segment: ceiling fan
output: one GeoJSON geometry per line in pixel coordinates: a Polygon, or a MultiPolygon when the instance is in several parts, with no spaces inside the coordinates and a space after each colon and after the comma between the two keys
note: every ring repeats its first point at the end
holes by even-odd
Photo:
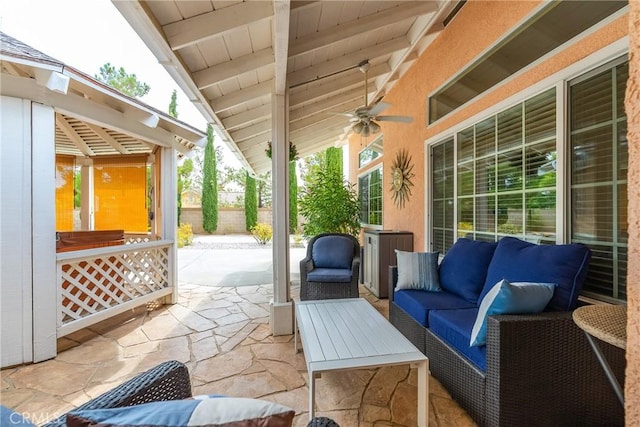
{"type": "Polygon", "coordinates": [[[376,122],[383,121],[409,123],[413,121],[412,117],[404,116],[380,116],[379,113],[391,106],[389,103],[381,102],[381,98],[370,106],[368,100],[368,80],[367,75],[370,65],[368,59],[358,64],[358,68],[364,75],[364,106],[358,108],[352,113],[345,113],[346,116],[350,117],[350,122],[352,122],[351,130],[360,135],[367,137],[380,131],[380,125],[376,122]]]}

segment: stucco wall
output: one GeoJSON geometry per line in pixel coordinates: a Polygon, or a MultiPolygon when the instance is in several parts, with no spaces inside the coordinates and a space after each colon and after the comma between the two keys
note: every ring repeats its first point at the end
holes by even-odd
{"type": "Polygon", "coordinates": [[[630,37],[630,52],[629,78],[625,102],[628,124],[629,161],[628,180],[628,223],[629,241],[627,291],[628,295],[627,354],[627,366],[625,387],[626,425],[631,426],[640,426],[640,34],[638,30],[640,26],[640,2],[632,1],[630,5],[629,31],[630,37]]]}
{"type": "MultiPolygon", "coordinates": [[[[420,56],[408,71],[385,96],[384,101],[393,105],[383,112],[390,115],[411,115],[415,120],[410,124],[381,122],[384,135],[383,177],[384,204],[383,219],[385,229],[402,229],[414,232],[414,250],[425,250],[425,150],[424,145],[425,141],[468,119],[585,57],[627,35],[627,16],[621,17],[524,73],[482,95],[468,106],[460,109],[432,125],[427,125],[427,97],[534,10],[541,2],[510,1],[507,8],[504,2],[471,1],[466,3],[459,13],[420,56]],[[402,210],[394,205],[390,188],[391,166],[396,155],[403,148],[409,150],[412,156],[414,177],[411,197],[402,210]]],[[[357,182],[357,175],[379,164],[375,162],[362,169],[357,169],[358,152],[372,140],[354,134],[350,140],[350,160],[351,182],[357,182]]]]}
{"type": "MultiPolygon", "coordinates": [[[[246,233],[245,215],[243,209],[239,208],[220,208],[218,214],[218,230],[212,234],[229,234],[246,233]]],[[[181,223],[188,223],[192,225],[192,231],[196,234],[207,234],[202,227],[202,213],[201,208],[187,208],[183,207],[181,213],[181,223]]],[[[272,213],[271,209],[262,208],[258,210],[258,223],[272,224],[272,213]]]]}

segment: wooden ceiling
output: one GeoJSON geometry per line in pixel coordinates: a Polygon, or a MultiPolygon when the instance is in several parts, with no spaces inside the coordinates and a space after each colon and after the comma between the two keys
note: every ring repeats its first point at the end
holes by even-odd
{"type": "MultiPolygon", "coordinates": [[[[384,95],[443,27],[443,21],[458,2],[429,0],[415,1],[252,1],[170,0],[164,1],[114,0],[114,4],[166,68],[244,165],[258,174],[271,168],[271,163],[264,153],[271,136],[271,95],[289,90],[289,124],[290,138],[302,156],[345,142],[349,131],[349,118],[335,113],[351,112],[364,104],[364,75],[357,67],[363,60],[371,63],[368,75],[369,103],[384,95]]],[[[395,111],[410,116],[411,112],[395,111]]]]}

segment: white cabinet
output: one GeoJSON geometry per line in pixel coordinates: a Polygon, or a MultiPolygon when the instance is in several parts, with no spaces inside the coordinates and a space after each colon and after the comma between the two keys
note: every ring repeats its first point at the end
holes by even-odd
{"type": "Polygon", "coordinates": [[[368,289],[378,298],[388,298],[388,267],[391,265],[396,265],[396,249],[409,252],[413,250],[413,233],[405,231],[379,230],[365,230],[364,237],[363,284],[368,289]]]}

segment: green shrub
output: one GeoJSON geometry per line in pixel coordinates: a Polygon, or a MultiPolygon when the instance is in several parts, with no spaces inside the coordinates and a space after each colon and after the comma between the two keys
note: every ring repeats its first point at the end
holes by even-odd
{"type": "Polygon", "coordinates": [[[178,227],[177,234],[177,240],[178,248],[181,248],[185,246],[191,245],[193,242],[193,236],[192,225],[188,223],[183,223],[178,227]]]}
{"type": "Polygon", "coordinates": [[[262,245],[265,245],[272,239],[273,233],[272,227],[270,225],[263,223],[259,223],[254,226],[250,229],[251,234],[258,243],[262,245]]]}

